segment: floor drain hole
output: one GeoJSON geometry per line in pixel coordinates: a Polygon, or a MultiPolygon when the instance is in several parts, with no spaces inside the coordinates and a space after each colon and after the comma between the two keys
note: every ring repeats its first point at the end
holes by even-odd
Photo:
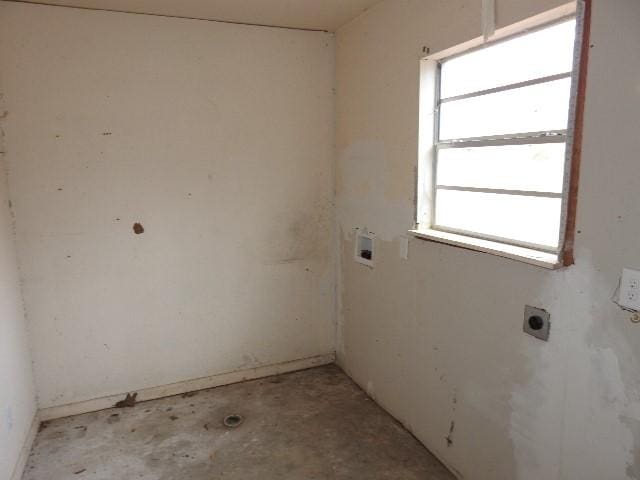
{"type": "Polygon", "coordinates": [[[243,423],[244,420],[242,416],[238,415],[230,415],[226,417],[225,417],[223,421],[224,425],[229,428],[235,428],[239,426],[243,423]]]}

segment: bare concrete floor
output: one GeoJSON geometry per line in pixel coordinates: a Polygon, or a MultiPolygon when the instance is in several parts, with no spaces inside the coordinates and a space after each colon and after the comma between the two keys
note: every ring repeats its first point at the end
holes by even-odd
{"type": "Polygon", "coordinates": [[[167,480],[207,479],[244,480],[311,480],[338,479],[449,480],[454,478],[422,445],[371,400],[335,365],[141,403],[131,408],[113,409],[48,422],[42,426],[27,465],[23,480],[120,480],[128,479],[167,480]],[[232,429],[223,426],[223,418],[234,413],[244,416],[244,423],[232,429]]]}

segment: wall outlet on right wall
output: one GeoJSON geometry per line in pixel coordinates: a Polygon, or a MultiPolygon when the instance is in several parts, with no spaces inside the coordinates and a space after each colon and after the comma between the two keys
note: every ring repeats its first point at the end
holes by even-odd
{"type": "Polygon", "coordinates": [[[523,331],[528,334],[543,341],[548,341],[550,332],[550,315],[546,310],[531,306],[525,306],[523,331]]]}
{"type": "Polygon", "coordinates": [[[623,272],[620,284],[618,304],[625,308],[636,311],[640,311],[640,271],[628,269],[623,269],[623,272]]]}

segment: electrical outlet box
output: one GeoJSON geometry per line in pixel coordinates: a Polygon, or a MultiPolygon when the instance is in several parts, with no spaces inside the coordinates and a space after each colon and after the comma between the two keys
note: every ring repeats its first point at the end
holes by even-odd
{"type": "Polygon", "coordinates": [[[366,228],[361,229],[357,227],[356,232],[356,242],[354,256],[354,260],[357,262],[372,268],[374,267],[375,245],[375,238],[374,233],[368,232],[366,228]]]}
{"type": "Polygon", "coordinates": [[[551,320],[550,315],[546,310],[531,306],[525,306],[524,321],[523,329],[525,333],[544,341],[548,341],[550,332],[550,322],[551,320]]]}
{"type": "Polygon", "coordinates": [[[628,269],[623,269],[623,272],[620,284],[618,303],[623,307],[636,311],[640,311],[640,271],[628,269]]]}

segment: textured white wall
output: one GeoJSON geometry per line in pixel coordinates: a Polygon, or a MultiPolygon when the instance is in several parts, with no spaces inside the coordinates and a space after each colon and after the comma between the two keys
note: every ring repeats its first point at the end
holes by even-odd
{"type": "Polygon", "coordinates": [[[13,219],[10,212],[4,153],[7,149],[4,134],[4,129],[10,116],[2,96],[4,73],[0,68],[0,479],[10,479],[20,459],[20,455],[33,422],[36,409],[36,399],[30,352],[28,347],[27,332],[17,264],[13,219]]]}
{"type": "Polygon", "coordinates": [[[30,323],[40,407],[47,407],[210,375],[329,353],[334,350],[333,185],[333,36],[329,34],[0,2],[0,53],[6,109],[10,112],[5,124],[7,152],[26,305],[30,323]],[[136,221],[144,227],[143,235],[133,234],[136,221]]]}
{"type": "MultiPolygon", "coordinates": [[[[337,32],[337,201],[342,240],[341,307],[338,354],[341,364],[387,408],[414,431],[425,444],[468,480],[616,480],[640,478],[640,329],[610,301],[623,266],[640,268],[640,204],[634,194],[640,190],[638,119],[640,115],[640,3],[636,0],[594,0],[593,23],[579,207],[576,266],[554,272],[504,259],[420,240],[411,240],[409,261],[400,260],[398,239],[412,225],[414,170],[417,160],[417,131],[420,52],[425,45],[435,52],[480,36],[481,1],[466,0],[387,0],[337,32]],[[543,306],[552,313],[551,340],[545,344],[521,333],[524,304],[543,306]],[[379,235],[375,270],[353,263],[353,228],[362,225],[379,235]]],[[[563,3],[558,1],[498,0],[497,22],[502,27],[563,3]]]]}

